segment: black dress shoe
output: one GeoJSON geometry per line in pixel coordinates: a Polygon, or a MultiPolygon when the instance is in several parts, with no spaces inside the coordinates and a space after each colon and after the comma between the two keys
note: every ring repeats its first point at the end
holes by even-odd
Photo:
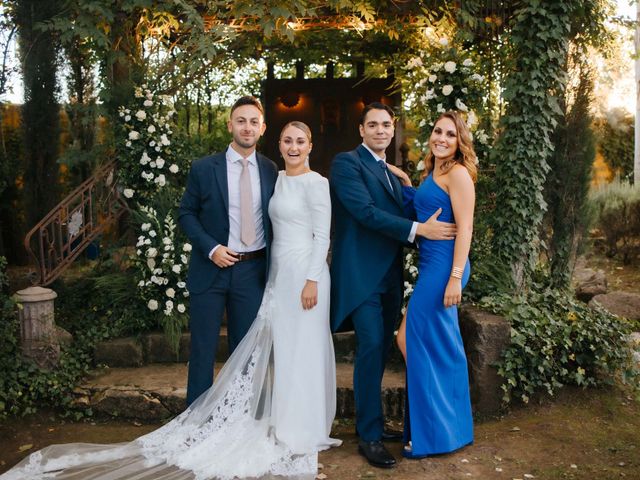
{"type": "Polygon", "coordinates": [[[382,468],[393,468],[396,464],[396,460],[388,451],[382,442],[383,441],[378,441],[366,442],[361,440],[358,445],[358,452],[367,459],[368,463],[375,467],[382,468]]]}
{"type": "Polygon", "coordinates": [[[389,429],[385,429],[382,434],[381,439],[383,441],[398,442],[402,440],[403,438],[403,433],[404,432],[395,430],[389,429]]]}

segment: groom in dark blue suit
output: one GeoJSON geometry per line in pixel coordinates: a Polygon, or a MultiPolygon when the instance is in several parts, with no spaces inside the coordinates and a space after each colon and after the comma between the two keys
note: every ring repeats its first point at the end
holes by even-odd
{"type": "Polygon", "coordinates": [[[256,152],[256,145],[266,128],[262,106],[256,98],[248,96],[239,99],[232,107],[228,127],[233,139],[226,151],[193,161],[185,192],[180,203],[178,222],[193,246],[187,279],[187,287],[190,294],[190,321],[191,345],[188,376],[187,401],[188,406],[212,385],[217,344],[223,313],[227,309],[229,351],[233,351],[249,329],[259,309],[265,285],[271,233],[268,215],[268,205],[277,177],[277,168],[274,162],[256,152]]]}
{"type": "Polygon", "coordinates": [[[400,433],[385,432],[381,398],[381,386],[386,360],[400,313],[403,283],[402,268],[402,246],[414,241],[416,234],[433,239],[450,238],[454,226],[437,220],[435,215],[424,223],[413,222],[404,216],[401,183],[387,170],[385,151],[394,136],[395,118],[393,110],[385,104],[375,102],[363,108],[359,128],[363,143],[354,150],[338,154],[332,162],[330,181],[335,228],[332,250],[331,273],[331,323],[333,331],[355,330],[357,341],[354,370],[354,387],[356,410],[356,428],[360,437],[359,452],[375,467],[393,467],[397,461],[386,449],[381,440],[400,440],[400,433]]]}

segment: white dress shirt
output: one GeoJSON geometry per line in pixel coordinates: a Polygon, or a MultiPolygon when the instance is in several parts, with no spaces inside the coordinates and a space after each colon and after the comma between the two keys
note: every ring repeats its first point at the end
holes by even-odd
{"type": "MultiPolygon", "coordinates": [[[[418,222],[414,221],[409,235],[407,240],[411,243],[414,242],[418,226],[418,222]]],[[[386,158],[381,157],[375,153],[363,142],[362,145],[369,151],[376,161],[382,161],[386,163],[386,158]]],[[[388,169],[385,169],[385,173],[387,177],[389,184],[393,191],[393,187],[389,176],[388,169]]]]}
{"type": "MultiPolygon", "coordinates": [[[[227,181],[228,187],[229,213],[229,237],[227,247],[238,253],[259,250],[266,247],[262,210],[261,193],[259,170],[255,149],[247,159],[251,182],[252,201],[256,231],[256,241],[250,245],[243,244],[240,238],[241,233],[240,198],[240,177],[242,170],[242,155],[235,151],[230,145],[226,152],[227,181]]],[[[213,254],[220,245],[211,250],[209,257],[213,254]]]]}

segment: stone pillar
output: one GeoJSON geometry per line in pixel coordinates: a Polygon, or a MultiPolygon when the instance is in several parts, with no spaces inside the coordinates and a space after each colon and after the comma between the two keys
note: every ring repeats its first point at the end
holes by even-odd
{"type": "Polygon", "coordinates": [[[57,328],[54,322],[54,299],[58,296],[53,290],[37,286],[18,291],[15,296],[16,300],[20,305],[19,311],[21,346],[23,355],[32,359],[42,368],[50,368],[57,364],[60,353],[60,346],[57,328]]]}
{"type": "Polygon", "coordinates": [[[511,328],[509,323],[505,318],[482,311],[476,308],[466,306],[460,309],[459,323],[466,353],[469,370],[470,389],[472,404],[476,413],[490,416],[499,413],[501,406],[503,393],[501,387],[504,379],[498,375],[495,363],[499,361],[503,350],[509,345],[511,328]]]}

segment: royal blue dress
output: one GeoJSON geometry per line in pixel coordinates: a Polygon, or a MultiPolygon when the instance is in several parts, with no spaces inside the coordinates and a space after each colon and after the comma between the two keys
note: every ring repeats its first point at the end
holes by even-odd
{"type": "MultiPolygon", "coordinates": [[[[412,442],[412,456],[422,456],[450,452],[471,443],[473,439],[473,427],[466,357],[458,323],[458,313],[456,305],[445,309],[443,301],[445,289],[450,277],[454,252],[454,240],[430,240],[422,238],[418,240],[419,252],[419,274],[417,283],[408,305],[406,326],[407,374],[407,402],[405,412],[404,440],[412,442]]],[[[421,223],[425,221],[439,208],[443,208],[438,220],[455,223],[450,197],[429,175],[418,189],[407,187],[402,188],[406,211],[421,223]]],[[[470,272],[470,265],[467,259],[461,285],[466,286],[470,272]]]]}

